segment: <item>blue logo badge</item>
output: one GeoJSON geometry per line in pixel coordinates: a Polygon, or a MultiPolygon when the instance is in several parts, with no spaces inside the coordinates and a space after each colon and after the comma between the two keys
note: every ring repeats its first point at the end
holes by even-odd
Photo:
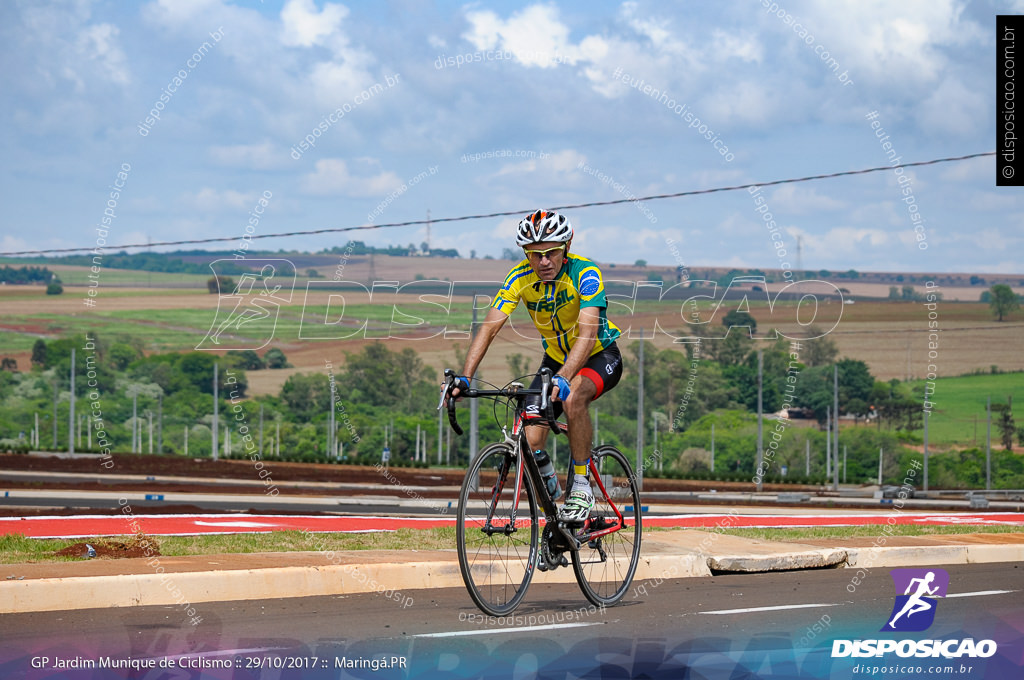
{"type": "Polygon", "coordinates": [[[887,623],[881,630],[886,631],[916,632],[923,631],[930,627],[934,621],[937,605],[936,597],[946,597],[950,576],[945,570],[937,568],[917,568],[915,569],[895,569],[890,572],[893,579],[897,594],[892,612],[887,623]]]}
{"type": "Polygon", "coordinates": [[[586,296],[591,296],[596,294],[600,289],[601,281],[598,273],[595,269],[591,269],[583,273],[580,279],[580,294],[586,296]]]}

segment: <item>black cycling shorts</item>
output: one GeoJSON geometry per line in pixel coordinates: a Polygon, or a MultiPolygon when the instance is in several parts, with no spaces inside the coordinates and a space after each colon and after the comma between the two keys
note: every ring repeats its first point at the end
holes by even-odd
{"type": "MultiPolygon", "coordinates": [[[[616,386],[622,376],[622,365],[621,354],[615,342],[603,350],[591,356],[578,373],[590,380],[597,388],[595,400],[603,394],[616,386]]],[[[541,399],[539,395],[532,395],[525,398],[526,418],[539,418],[543,416],[540,410],[541,399]]],[[[554,374],[561,368],[562,364],[546,354],[538,371],[542,368],[549,368],[554,374]]],[[[557,419],[563,412],[561,401],[553,403],[554,414],[557,419]]],[[[529,385],[530,389],[541,389],[541,379],[538,374],[529,385]]]]}

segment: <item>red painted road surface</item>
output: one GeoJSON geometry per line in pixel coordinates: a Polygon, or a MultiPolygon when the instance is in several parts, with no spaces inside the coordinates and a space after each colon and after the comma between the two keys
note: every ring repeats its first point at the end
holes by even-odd
{"type": "MultiPolygon", "coordinates": [[[[19,534],[34,538],[67,538],[101,536],[131,535],[140,531],[149,535],[181,535],[251,533],[291,530],[305,530],[313,532],[362,532],[391,531],[403,528],[425,529],[452,525],[456,521],[454,516],[434,517],[288,516],[229,514],[213,515],[136,515],[126,514],[121,516],[95,515],[60,517],[0,518],[0,535],[19,534]]],[[[864,526],[888,524],[915,525],[995,525],[1024,526],[1024,513],[989,513],[979,514],[957,513],[909,514],[897,512],[868,515],[718,515],[696,514],[644,517],[644,524],[648,526],[686,528],[769,528],[823,526],[864,526]]]]}

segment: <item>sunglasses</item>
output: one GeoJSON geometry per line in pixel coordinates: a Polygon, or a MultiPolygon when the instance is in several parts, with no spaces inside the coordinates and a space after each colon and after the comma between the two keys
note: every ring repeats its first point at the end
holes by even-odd
{"type": "Polygon", "coordinates": [[[560,253],[565,251],[565,245],[564,245],[543,250],[524,249],[526,256],[533,261],[539,261],[546,257],[550,260],[554,253],[560,253]]]}

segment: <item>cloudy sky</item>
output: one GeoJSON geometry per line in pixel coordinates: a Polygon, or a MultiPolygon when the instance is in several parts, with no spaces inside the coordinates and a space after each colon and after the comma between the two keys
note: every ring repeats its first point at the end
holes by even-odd
{"type": "MultiPolygon", "coordinates": [[[[257,216],[256,234],[360,225],[517,210],[694,190],[888,165],[890,149],[905,162],[991,151],[995,149],[995,14],[1024,13],[1024,3],[928,0],[893,2],[781,0],[776,11],[768,1],[469,3],[180,0],[145,1],[0,2],[0,234],[0,251],[91,246],[108,209],[108,244],[241,235],[257,216]]],[[[573,249],[600,261],[795,268],[798,238],[804,269],[1024,272],[1024,189],[995,187],[995,160],[986,158],[906,170],[903,182],[893,171],[768,188],[757,197],[741,191],[567,211],[578,232],[573,249]],[[773,242],[764,212],[779,226],[773,242]]],[[[433,226],[430,245],[499,256],[512,242],[515,219],[490,219],[433,226]]],[[[316,250],[346,243],[348,234],[260,240],[260,247],[316,250]]],[[[377,245],[422,243],[426,230],[414,226],[358,233],[356,237],[377,245]]]]}

